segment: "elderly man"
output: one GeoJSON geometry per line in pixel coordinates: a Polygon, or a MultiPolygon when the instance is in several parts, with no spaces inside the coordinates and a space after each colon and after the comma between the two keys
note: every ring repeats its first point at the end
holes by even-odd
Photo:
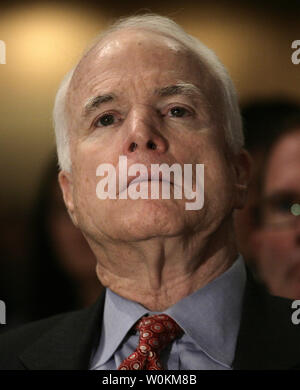
{"type": "MultiPolygon", "coordinates": [[[[243,139],[239,111],[233,86],[225,70],[213,53],[169,19],[154,14],[122,20],[99,38],[64,81],[57,95],[54,113],[60,168],[59,180],[67,207],[74,224],[81,229],[97,258],[97,275],[107,290],[92,307],[27,325],[4,335],[0,342],[0,367],[11,369],[86,369],[96,370],[133,369],[177,370],[192,369],[290,368],[300,365],[297,345],[300,333],[291,321],[290,301],[270,296],[253,281],[236,249],[232,218],[233,210],[244,206],[249,177],[250,165],[248,154],[242,149],[243,139]],[[204,164],[204,205],[196,209],[187,209],[190,197],[175,197],[176,179],[167,183],[159,176],[159,188],[162,192],[166,184],[170,184],[170,197],[125,197],[123,192],[133,186],[132,176],[124,189],[120,184],[120,156],[126,157],[128,172],[134,164],[144,164],[148,173],[154,165],[192,165],[194,174],[190,182],[193,192],[197,189],[196,166],[204,164]],[[99,182],[98,169],[103,163],[115,168],[117,173],[117,194],[99,199],[96,189],[99,182]]],[[[136,181],[138,190],[147,195],[152,178],[136,181]]]]}

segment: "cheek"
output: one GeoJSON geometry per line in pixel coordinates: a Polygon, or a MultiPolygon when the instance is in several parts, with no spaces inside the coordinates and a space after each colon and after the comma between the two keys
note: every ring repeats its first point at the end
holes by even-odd
{"type": "Polygon", "coordinates": [[[262,258],[267,257],[274,261],[285,261],[291,253],[293,249],[293,241],[289,233],[285,232],[266,232],[261,239],[262,242],[261,247],[260,254],[262,258]]]}
{"type": "Polygon", "coordinates": [[[175,142],[176,148],[173,153],[176,158],[182,162],[196,164],[204,164],[204,168],[210,176],[216,175],[224,177],[224,173],[228,170],[228,163],[225,158],[225,156],[217,138],[212,129],[204,129],[199,131],[199,133],[192,133],[175,142]]]}
{"type": "Polygon", "coordinates": [[[75,208],[77,215],[78,221],[89,218],[90,215],[93,215],[97,206],[96,188],[98,180],[96,173],[97,162],[93,155],[89,160],[85,157],[81,158],[80,154],[78,154],[78,161],[80,161],[80,164],[74,166],[73,172],[74,182],[74,202],[75,208]]]}
{"type": "Polygon", "coordinates": [[[200,164],[204,164],[204,186],[205,200],[211,204],[217,209],[231,207],[231,202],[233,201],[234,193],[233,173],[225,156],[224,152],[224,148],[222,149],[221,143],[213,132],[213,130],[208,130],[191,139],[189,145],[189,154],[185,156],[187,161],[200,164]]]}
{"type": "Polygon", "coordinates": [[[235,190],[234,185],[234,173],[225,157],[222,153],[218,153],[215,149],[210,151],[208,151],[207,158],[205,162],[205,171],[206,187],[212,199],[224,199],[228,200],[233,198],[235,190]]]}
{"type": "Polygon", "coordinates": [[[96,188],[99,178],[96,174],[98,166],[103,163],[109,163],[114,165],[107,153],[99,141],[95,140],[91,141],[87,140],[74,145],[72,152],[73,152],[72,160],[73,162],[73,175],[75,178],[75,195],[76,197],[88,199],[93,202],[93,199],[96,198],[96,188]]]}

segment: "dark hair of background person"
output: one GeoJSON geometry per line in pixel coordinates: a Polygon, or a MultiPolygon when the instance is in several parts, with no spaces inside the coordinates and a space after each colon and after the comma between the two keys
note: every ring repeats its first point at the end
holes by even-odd
{"type": "Polygon", "coordinates": [[[285,128],[289,128],[299,121],[300,105],[290,99],[282,97],[273,97],[271,98],[257,99],[242,105],[241,109],[245,138],[245,146],[250,152],[259,148],[265,148],[267,151],[275,141],[277,136],[281,135],[285,128]]]}

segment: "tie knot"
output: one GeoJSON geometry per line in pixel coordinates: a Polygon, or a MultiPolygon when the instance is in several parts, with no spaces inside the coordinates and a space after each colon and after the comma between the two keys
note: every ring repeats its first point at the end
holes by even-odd
{"type": "Polygon", "coordinates": [[[154,350],[159,351],[163,350],[169,344],[177,338],[183,333],[182,330],[176,322],[172,318],[165,314],[155,315],[142,317],[139,321],[136,326],[140,333],[140,346],[141,352],[147,353],[150,349],[154,350]]]}
{"type": "Polygon", "coordinates": [[[163,368],[162,364],[159,359],[161,351],[169,344],[181,335],[183,332],[179,326],[172,318],[165,314],[161,314],[159,315],[145,316],[140,319],[135,326],[135,329],[139,331],[139,344],[135,351],[127,358],[123,361],[119,367],[119,370],[162,370],[163,368]]]}

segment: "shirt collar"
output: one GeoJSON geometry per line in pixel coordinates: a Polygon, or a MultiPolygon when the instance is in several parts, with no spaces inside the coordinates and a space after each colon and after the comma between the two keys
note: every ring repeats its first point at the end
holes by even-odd
{"type": "MultiPolygon", "coordinates": [[[[242,301],[246,278],[246,272],[242,257],[240,255],[237,260],[229,269],[205,286],[177,303],[163,312],[171,316],[210,358],[230,368],[234,358],[236,342],[240,321],[242,301]]],[[[136,302],[128,300],[107,289],[106,293],[103,320],[100,342],[92,361],[97,362],[97,366],[105,363],[110,359],[124,339],[131,328],[140,318],[150,311],[136,302]]]]}
{"type": "Polygon", "coordinates": [[[173,306],[167,309],[165,313],[171,316],[210,358],[227,367],[231,367],[235,354],[236,344],[240,323],[242,309],[243,295],[246,282],[246,269],[242,258],[240,255],[232,266],[221,275],[205,286],[194,293],[184,298],[173,306]]]}
{"type": "Polygon", "coordinates": [[[129,331],[136,322],[149,311],[144,307],[136,302],[128,300],[107,289],[106,292],[102,327],[100,340],[100,344],[92,361],[97,363],[97,366],[106,363],[113,355],[129,331]]]}

